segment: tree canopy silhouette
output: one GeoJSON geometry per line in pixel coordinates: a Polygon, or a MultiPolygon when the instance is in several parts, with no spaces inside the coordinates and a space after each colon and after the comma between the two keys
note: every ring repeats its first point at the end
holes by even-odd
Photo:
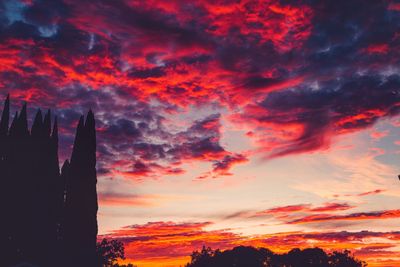
{"type": "Polygon", "coordinates": [[[331,253],[327,253],[323,250],[319,248],[307,248],[302,250],[297,248],[293,249],[287,253],[281,254],[276,254],[270,250],[265,248],[256,248],[249,246],[239,246],[232,249],[221,252],[220,250],[212,250],[211,248],[203,246],[202,251],[194,251],[191,256],[191,262],[186,265],[186,267],[363,267],[367,266],[366,263],[357,259],[347,250],[341,252],[335,251],[331,253]]]}
{"type": "Polygon", "coordinates": [[[109,241],[106,239],[102,239],[102,241],[98,242],[96,248],[98,262],[98,266],[104,267],[115,266],[116,263],[118,259],[125,259],[125,255],[124,246],[122,242],[117,240],[113,240],[109,241]]]}

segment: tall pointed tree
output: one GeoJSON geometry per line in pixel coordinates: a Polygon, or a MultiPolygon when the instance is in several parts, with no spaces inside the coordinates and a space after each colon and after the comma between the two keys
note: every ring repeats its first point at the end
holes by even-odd
{"type": "Polygon", "coordinates": [[[9,121],[10,111],[10,102],[9,95],[7,95],[7,97],[4,103],[4,107],[3,109],[1,118],[0,123],[0,136],[4,136],[8,134],[9,121]]]}
{"type": "Polygon", "coordinates": [[[71,259],[78,259],[79,263],[73,262],[76,266],[94,266],[96,259],[96,250],[95,250],[97,231],[97,208],[98,210],[96,185],[97,181],[96,174],[96,144],[95,121],[93,112],[89,111],[85,122],[83,115],[80,119],[78,124],[70,163],[68,169],[68,174],[66,177],[66,195],[64,233],[66,251],[71,255],[71,259]]]}

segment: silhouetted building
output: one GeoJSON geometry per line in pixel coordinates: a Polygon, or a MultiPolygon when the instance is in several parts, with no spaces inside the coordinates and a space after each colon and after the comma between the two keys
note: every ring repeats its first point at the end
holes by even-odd
{"type": "Polygon", "coordinates": [[[2,215],[0,221],[0,241],[2,256],[0,260],[0,266],[12,266],[22,262],[27,262],[40,266],[74,266],[78,267],[96,266],[95,260],[97,228],[97,212],[98,208],[96,186],[96,144],[95,121],[93,113],[89,111],[85,122],[83,116],[79,119],[71,160],[64,163],[60,174],[58,154],[58,127],[56,118],[52,126],[50,110],[43,116],[42,112],[38,110],[29,131],[28,124],[26,103],[21,111],[16,113],[10,125],[9,121],[10,113],[10,100],[7,96],[2,114],[0,124],[0,206],[2,215]]]}

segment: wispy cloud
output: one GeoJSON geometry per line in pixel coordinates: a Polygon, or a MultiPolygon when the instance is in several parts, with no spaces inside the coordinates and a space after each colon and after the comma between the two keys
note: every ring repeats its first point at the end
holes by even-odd
{"type": "Polygon", "coordinates": [[[290,224],[311,223],[314,222],[334,221],[355,220],[366,220],[383,219],[387,219],[400,218],[400,210],[385,210],[383,211],[361,212],[357,213],[353,213],[342,215],[322,214],[310,215],[297,219],[287,222],[290,224]]]}

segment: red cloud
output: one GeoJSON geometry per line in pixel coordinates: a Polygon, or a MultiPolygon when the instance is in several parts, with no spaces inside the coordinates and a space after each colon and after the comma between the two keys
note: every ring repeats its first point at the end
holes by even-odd
{"type": "Polygon", "coordinates": [[[241,154],[229,154],[225,156],[219,161],[215,161],[213,164],[213,168],[211,171],[204,174],[199,177],[196,179],[216,178],[220,176],[229,176],[233,174],[229,172],[231,168],[235,165],[247,162],[248,158],[245,156],[241,154]]]}
{"type": "Polygon", "coordinates": [[[387,190],[382,189],[376,189],[376,190],[365,192],[359,194],[356,196],[364,196],[378,194],[387,190]]]}
{"type": "Polygon", "coordinates": [[[388,44],[373,44],[375,45],[371,45],[366,48],[365,49],[364,51],[369,54],[385,54],[389,51],[389,47],[388,44]]]}
{"type": "Polygon", "coordinates": [[[238,218],[242,219],[247,218],[252,218],[270,216],[282,221],[286,221],[290,218],[296,217],[300,214],[306,214],[318,212],[333,212],[347,210],[355,207],[345,203],[334,203],[328,202],[318,206],[314,207],[310,204],[302,204],[282,206],[276,207],[261,211],[242,211],[227,215],[222,218],[227,219],[233,219],[238,218]]]}
{"type": "Polygon", "coordinates": [[[386,211],[367,212],[353,213],[345,215],[339,215],[323,214],[311,215],[290,221],[287,223],[292,224],[308,223],[319,222],[333,221],[344,220],[360,220],[383,219],[391,219],[400,217],[400,210],[384,210],[386,211]]]}
{"type": "Polygon", "coordinates": [[[237,28],[241,34],[250,38],[257,36],[261,37],[261,42],[266,42],[271,41],[277,49],[284,51],[301,48],[304,41],[309,37],[311,29],[311,21],[313,14],[312,10],[307,6],[303,5],[299,6],[282,5],[276,1],[265,1],[259,2],[243,1],[238,3],[206,3],[205,6],[209,14],[210,23],[213,28],[208,31],[213,34],[224,36],[228,35],[233,28],[237,28]],[[253,27],[254,23],[260,23],[260,27],[253,27]]]}
{"type": "Polygon", "coordinates": [[[353,207],[346,203],[325,203],[323,206],[317,207],[310,209],[311,212],[321,212],[334,211],[338,211],[347,210],[353,208],[353,207]]]}
{"type": "Polygon", "coordinates": [[[329,203],[325,203],[321,206],[313,207],[312,208],[310,204],[305,204],[293,205],[278,207],[272,208],[262,212],[258,212],[257,214],[259,215],[266,214],[287,213],[298,212],[317,212],[334,211],[338,211],[345,210],[353,208],[353,207],[346,203],[333,203],[327,202],[329,203]]]}

